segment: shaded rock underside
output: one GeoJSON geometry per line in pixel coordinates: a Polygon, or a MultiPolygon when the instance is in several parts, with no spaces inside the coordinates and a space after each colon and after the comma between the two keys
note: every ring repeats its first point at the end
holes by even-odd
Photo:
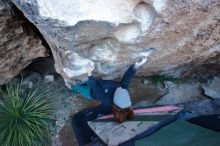
{"type": "Polygon", "coordinates": [[[121,76],[126,69],[128,65],[133,63],[142,56],[140,55],[144,48],[154,47],[158,50],[150,56],[149,60],[140,71],[137,75],[146,75],[158,73],[161,74],[171,74],[177,76],[182,76],[185,71],[192,69],[205,64],[214,64],[219,66],[220,38],[220,4],[218,0],[213,0],[209,1],[203,0],[178,1],[174,0],[166,1],[146,0],[142,1],[138,0],[132,1],[133,0],[126,1],[122,0],[116,1],[97,1],[93,3],[94,7],[90,7],[91,3],[89,1],[69,0],[59,2],[36,0],[31,1],[17,0],[12,0],[16,5],[24,14],[40,31],[50,45],[55,61],[55,65],[56,71],[62,75],[65,80],[74,83],[74,79],[86,80],[86,74],[88,66],[95,66],[94,74],[101,77],[111,79],[121,76]]]}

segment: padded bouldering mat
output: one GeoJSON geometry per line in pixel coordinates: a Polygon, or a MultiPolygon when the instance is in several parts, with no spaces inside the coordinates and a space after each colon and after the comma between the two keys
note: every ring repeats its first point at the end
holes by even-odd
{"type": "Polygon", "coordinates": [[[220,134],[216,132],[185,121],[181,120],[178,120],[164,127],[152,134],[135,142],[135,146],[219,146],[220,144],[220,134]]]}
{"type": "Polygon", "coordinates": [[[120,123],[115,122],[115,121],[112,115],[107,115],[99,118],[93,121],[89,121],[88,124],[90,127],[99,138],[106,144],[111,146],[115,146],[131,140],[138,139],[146,136],[150,134],[159,128],[178,118],[180,114],[181,114],[183,110],[181,107],[173,106],[156,106],[158,107],[143,108],[139,109],[135,109],[134,112],[135,114],[133,119],[120,123]]]}
{"type": "Polygon", "coordinates": [[[187,120],[192,123],[208,129],[218,132],[220,132],[220,115],[204,115],[202,116],[195,117],[193,118],[187,120]]]}

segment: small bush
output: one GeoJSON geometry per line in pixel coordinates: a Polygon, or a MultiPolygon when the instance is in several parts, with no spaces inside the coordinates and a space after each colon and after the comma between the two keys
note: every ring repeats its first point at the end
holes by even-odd
{"type": "Polygon", "coordinates": [[[48,126],[52,119],[53,111],[51,100],[51,89],[49,89],[46,83],[37,83],[30,89],[22,90],[25,88],[21,88],[21,82],[13,85],[7,85],[5,90],[0,89],[0,146],[31,146],[44,145],[46,140],[49,138],[50,126],[48,126]]]}

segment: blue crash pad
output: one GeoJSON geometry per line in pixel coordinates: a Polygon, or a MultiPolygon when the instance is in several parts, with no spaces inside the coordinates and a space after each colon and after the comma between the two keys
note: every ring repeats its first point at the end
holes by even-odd
{"type": "Polygon", "coordinates": [[[72,91],[76,94],[78,94],[87,99],[92,99],[92,97],[90,95],[90,88],[87,82],[83,83],[85,84],[79,83],[77,85],[73,85],[71,88],[72,91]]]}

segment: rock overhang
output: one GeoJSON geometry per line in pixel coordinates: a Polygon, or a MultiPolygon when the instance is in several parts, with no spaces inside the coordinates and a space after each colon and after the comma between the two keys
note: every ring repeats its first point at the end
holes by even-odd
{"type": "Polygon", "coordinates": [[[106,0],[95,0],[97,1],[85,0],[83,2],[79,0],[69,0],[61,1],[51,0],[47,1],[43,0],[37,0],[39,12],[40,15],[45,18],[58,19],[58,20],[63,21],[69,26],[73,26],[76,24],[81,21],[88,20],[104,21],[112,23],[116,25],[123,23],[131,23],[136,19],[137,19],[134,13],[134,11],[138,11],[135,9],[142,9],[139,11],[146,11],[146,13],[148,13],[148,9],[153,9],[157,12],[160,13],[165,6],[167,0],[110,0],[112,1],[106,0]],[[140,6],[138,5],[142,5],[142,7],[140,6]]]}
{"type": "MultiPolygon", "coordinates": [[[[186,2],[159,0],[115,0],[111,1],[103,0],[92,1],[88,0],[83,1],[77,0],[72,1],[68,0],[58,2],[54,0],[45,1],[43,0],[34,0],[30,1],[20,0],[12,0],[24,13],[40,30],[50,45],[55,61],[55,65],[57,72],[61,74],[65,80],[71,81],[76,78],[82,79],[86,79],[86,71],[88,66],[93,65],[96,67],[94,73],[96,75],[112,79],[121,75],[128,65],[133,63],[138,58],[137,54],[145,48],[151,47],[155,47],[159,50],[150,58],[150,62],[142,69],[142,73],[154,73],[166,70],[168,65],[170,70],[184,63],[188,63],[193,60],[193,55],[199,57],[198,54],[189,53],[190,51],[184,50],[193,40],[199,31],[192,35],[188,34],[196,30],[200,30],[203,26],[205,30],[209,23],[217,23],[205,17],[209,15],[211,17],[218,14],[213,12],[218,6],[213,2],[208,8],[208,13],[202,12],[197,8],[203,9],[203,5],[208,6],[205,2],[198,1],[186,2]],[[197,19],[191,19],[191,24],[188,23],[186,15],[197,19]],[[181,51],[186,53],[186,55],[180,55],[181,51]],[[204,24],[205,20],[207,24],[198,26],[198,24],[204,24]],[[187,56],[191,56],[190,59],[186,60],[187,56]],[[197,18],[197,13],[202,18],[197,18]],[[195,11],[194,15],[189,11],[195,11]],[[192,10],[188,11],[189,6],[192,10]]],[[[187,49],[197,50],[201,52],[197,47],[187,49]]],[[[208,50],[207,46],[204,53],[208,50]]]]}

